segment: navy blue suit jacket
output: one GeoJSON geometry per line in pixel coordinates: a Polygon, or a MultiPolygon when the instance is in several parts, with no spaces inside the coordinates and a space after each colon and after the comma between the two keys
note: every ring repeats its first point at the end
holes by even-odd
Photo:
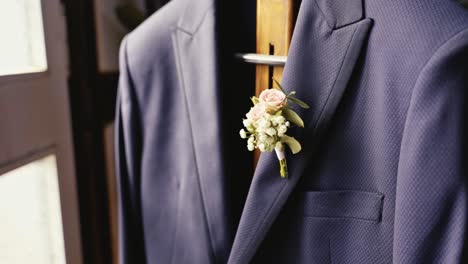
{"type": "MultiPolygon", "coordinates": [[[[223,62],[218,55],[217,6],[213,0],[173,0],[124,39],[120,56],[120,77],[116,124],[117,167],[119,182],[121,264],[152,263],[363,263],[460,263],[463,257],[467,223],[467,174],[464,167],[467,161],[466,93],[468,81],[468,12],[453,0],[303,0],[299,11],[282,83],[287,90],[297,90],[297,96],[312,106],[306,110],[298,109],[306,124],[305,129],[293,130],[293,135],[303,142],[303,151],[296,155],[288,154],[289,180],[280,179],[277,158],[271,153],[262,154],[252,179],[238,225],[231,230],[227,187],[222,123],[227,116],[221,105],[218,69],[223,62]]],[[[240,119],[231,121],[242,126],[240,119]]]]}

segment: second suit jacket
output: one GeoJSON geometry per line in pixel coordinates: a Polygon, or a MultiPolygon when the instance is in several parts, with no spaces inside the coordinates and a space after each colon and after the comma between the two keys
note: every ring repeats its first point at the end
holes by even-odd
{"type": "Polygon", "coordinates": [[[305,129],[292,129],[292,134],[303,143],[303,151],[296,155],[288,154],[289,179],[280,179],[277,159],[271,152],[262,154],[252,179],[238,225],[231,232],[226,173],[222,123],[227,115],[220,104],[219,59],[218,5],[212,0],[173,0],[125,38],[121,50],[120,78],[116,122],[117,169],[119,180],[121,263],[230,263],[461,263],[466,243],[467,211],[467,130],[465,123],[468,75],[468,12],[454,1],[442,0],[302,0],[282,81],[287,91],[297,90],[297,96],[309,104],[312,108],[299,111],[306,124],[305,129]]]}

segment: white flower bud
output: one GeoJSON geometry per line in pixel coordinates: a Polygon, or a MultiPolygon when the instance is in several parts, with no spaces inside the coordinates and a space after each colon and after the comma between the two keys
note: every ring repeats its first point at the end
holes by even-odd
{"type": "Polygon", "coordinates": [[[275,136],[277,133],[275,129],[271,127],[267,129],[266,129],[265,133],[269,135],[270,136],[275,136]]]}
{"type": "Polygon", "coordinates": [[[281,125],[280,127],[279,125],[278,132],[278,136],[282,137],[287,131],[287,126],[285,125],[281,125]]]}
{"type": "Polygon", "coordinates": [[[265,128],[261,127],[257,127],[256,132],[258,134],[264,133],[265,132],[265,128]]]}
{"type": "Polygon", "coordinates": [[[254,145],[249,143],[247,146],[247,147],[249,151],[253,151],[254,149],[254,145]]]}
{"type": "Polygon", "coordinates": [[[263,142],[267,141],[268,137],[265,133],[259,133],[258,137],[259,141],[263,142]]]}
{"type": "Polygon", "coordinates": [[[243,139],[247,138],[247,134],[245,130],[243,129],[241,129],[239,133],[241,138],[243,138],[243,139]]]}
{"type": "Polygon", "coordinates": [[[288,127],[290,126],[290,122],[288,121],[286,121],[284,125],[288,127]]]}
{"type": "Polygon", "coordinates": [[[251,126],[252,122],[252,121],[248,119],[244,119],[243,121],[243,125],[247,128],[247,127],[251,126]]]}
{"type": "Polygon", "coordinates": [[[285,122],[285,118],[284,117],[280,115],[281,116],[277,116],[274,118],[274,122],[276,125],[280,125],[284,123],[285,122]]]}
{"type": "Polygon", "coordinates": [[[267,128],[271,126],[271,122],[265,119],[261,119],[259,123],[259,127],[263,128],[267,128]]]}
{"type": "Polygon", "coordinates": [[[260,143],[258,146],[259,150],[263,152],[266,151],[266,145],[264,143],[260,143]]]}

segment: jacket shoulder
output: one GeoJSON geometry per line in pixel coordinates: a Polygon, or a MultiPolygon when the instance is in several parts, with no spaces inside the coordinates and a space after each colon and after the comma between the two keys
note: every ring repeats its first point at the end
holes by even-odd
{"type": "Polygon", "coordinates": [[[129,69],[136,67],[140,71],[156,62],[164,59],[172,50],[172,42],[171,38],[173,32],[177,26],[178,21],[181,16],[183,0],[172,0],[148,18],[140,25],[125,37],[125,52],[127,55],[127,61],[129,69]]]}

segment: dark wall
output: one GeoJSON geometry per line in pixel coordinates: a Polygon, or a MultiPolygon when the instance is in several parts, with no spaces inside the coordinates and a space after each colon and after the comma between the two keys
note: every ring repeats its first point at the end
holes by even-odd
{"type": "MultiPolygon", "coordinates": [[[[94,0],[64,0],[67,27],[69,58],[69,91],[72,121],[75,160],[78,190],[83,254],[84,263],[88,264],[99,263],[105,264],[116,263],[112,247],[111,225],[108,224],[116,219],[110,219],[109,196],[107,177],[104,138],[104,127],[114,120],[114,113],[118,79],[118,72],[110,73],[102,73],[98,71],[97,58],[96,33],[94,15],[94,0]]],[[[151,14],[168,0],[142,0],[146,9],[144,13],[151,14]]]]}
{"type": "Polygon", "coordinates": [[[147,14],[151,14],[153,13],[159,8],[164,5],[171,0],[145,0],[146,2],[146,8],[147,14]]]}

